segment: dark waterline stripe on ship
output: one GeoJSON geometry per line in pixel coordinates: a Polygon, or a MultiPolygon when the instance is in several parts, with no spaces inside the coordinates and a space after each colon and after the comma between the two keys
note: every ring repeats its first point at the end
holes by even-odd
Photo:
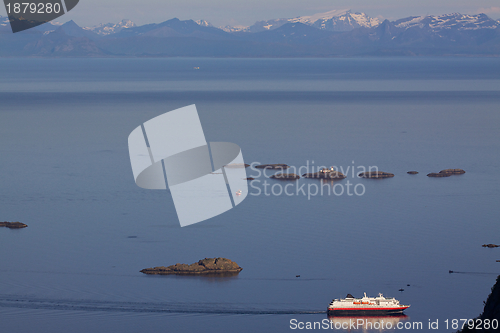
{"type": "Polygon", "coordinates": [[[408,307],[385,308],[383,307],[377,308],[363,307],[354,307],[350,308],[337,308],[329,309],[329,311],[340,311],[338,312],[345,311],[368,311],[366,312],[373,311],[385,311],[404,310],[408,308],[408,307]]]}

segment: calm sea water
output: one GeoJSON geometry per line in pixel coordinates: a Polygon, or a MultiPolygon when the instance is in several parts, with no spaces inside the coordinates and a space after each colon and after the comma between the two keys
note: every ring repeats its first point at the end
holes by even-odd
{"type": "Polygon", "coordinates": [[[480,247],[485,243],[499,243],[500,155],[500,59],[391,59],[0,59],[0,220],[27,222],[27,230],[0,229],[0,329],[9,332],[290,332],[290,321],[319,322],[327,318],[325,310],[330,300],[350,293],[356,296],[383,294],[410,305],[405,317],[380,319],[395,323],[423,323],[425,332],[429,321],[439,320],[439,332],[453,332],[443,321],[477,316],[498,274],[500,251],[480,247]],[[297,167],[337,166],[347,170],[347,179],[323,186],[323,195],[306,195],[322,182],[305,178],[291,184],[291,195],[275,195],[285,183],[266,178],[247,168],[247,175],[257,177],[246,200],[237,208],[202,223],[180,229],[169,191],[144,191],[134,184],[128,154],[127,137],[136,126],[165,112],[196,103],[208,141],[227,141],[239,144],[246,162],[285,163],[297,167]],[[146,276],[139,272],[142,268],[195,261],[207,257],[228,257],[244,268],[238,276],[225,278],[146,276]],[[360,168],[371,166],[395,174],[395,178],[380,180],[359,179],[355,175],[360,168]],[[467,174],[445,178],[427,178],[426,174],[447,168],[464,168],[467,174]],[[348,182],[361,194],[347,195],[348,182]],[[407,175],[410,170],[420,171],[419,175],[407,175]]]}

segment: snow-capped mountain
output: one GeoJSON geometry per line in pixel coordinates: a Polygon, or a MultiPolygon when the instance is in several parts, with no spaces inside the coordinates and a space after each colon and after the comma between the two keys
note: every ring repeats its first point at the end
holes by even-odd
{"type": "Polygon", "coordinates": [[[262,21],[258,21],[251,26],[247,27],[241,31],[254,33],[257,32],[267,31],[276,29],[288,23],[290,23],[290,19],[271,19],[273,20],[262,21]]]}
{"type": "Polygon", "coordinates": [[[254,25],[247,27],[234,27],[228,26],[219,28],[227,32],[245,31],[246,32],[261,32],[276,29],[288,23],[301,23],[312,26],[321,30],[334,31],[350,31],[356,28],[363,27],[370,28],[378,25],[382,22],[377,18],[372,18],[363,13],[354,13],[350,10],[333,10],[327,12],[314,14],[309,16],[303,16],[292,18],[287,18],[275,19],[264,21],[257,21],[254,25]]]}
{"type": "Polygon", "coordinates": [[[311,24],[312,26],[322,30],[335,31],[350,31],[356,28],[363,27],[367,28],[371,28],[379,25],[382,22],[377,18],[372,18],[364,13],[353,13],[349,10],[341,14],[331,17],[326,16],[318,19],[311,24]]]}
{"type": "Polygon", "coordinates": [[[196,20],[195,22],[199,25],[203,27],[206,27],[217,28],[226,32],[234,32],[247,31],[245,30],[249,27],[240,25],[236,26],[232,26],[228,25],[224,26],[216,27],[209,22],[205,20],[196,20]]]}
{"type": "MultiPolygon", "coordinates": [[[[62,23],[55,21],[50,21],[48,22],[38,26],[34,27],[34,30],[39,31],[45,34],[55,31],[58,27],[62,26],[62,23]]],[[[5,17],[0,15],[0,29],[8,31],[10,30],[10,22],[8,17],[5,17]]]]}
{"type": "Polygon", "coordinates": [[[0,15],[0,26],[5,26],[9,25],[9,21],[8,17],[4,17],[0,15]]]}
{"type": "Polygon", "coordinates": [[[318,13],[310,16],[302,16],[290,19],[288,20],[293,23],[298,22],[309,25],[312,25],[319,20],[323,21],[328,20],[345,15],[351,11],[349,10],[346,9],[342,10],[334,10],[322,13],[318,13]]]}
{"type": "Polygon", "coordinates": [[[399,28],[404,28],[408,29],[414,27],[418,27],[422,28],[427,27],[436,32],[443,30],[457,30],[461,31],[466,30],[496,29],[500,26],[500,22],[489,18],[486,14],[470,15],[454,13],[438,16],[422,16],[410,17],[398,20],[394,22],[395,26],[399,28]]]}
{"type": "Polygon", "coordinates": [[[240,25],[232,26],[229,25],[216,27],[209,22],[205,20],[199,19],[201,20],[197,20],[193,21],[195,22],[200,26],[205,27],[216,28],[222,30],[226,32],[239,32],[243,31],[248,32],[248,26],[244,26],[240,25]]]}
{"type": "Polygon", "coordinates": [[[104,36],[120,32],[122,29],[131,28],[136,26],[135,23],[129,20],[124,19],[120,22],[116,24],[113,23],[101,24],[91,27],[84,27],[83,29],[91,31],[99,35],[104,36]]]}
{"type": "Polygon", "coordinates": [[[215,27],[212,24],[205,20],[196,20],[195,22],[199,25],[205,27],[215,27]]]}
{"type": "Polygon", "coordinates": [[[240,25],[234,26],[227,25],[225,26],[220,26],[219,29],[223,30],[223,31],[232,33],[237,32],[248,32],[248,26],[244,26],[240,25]]]}

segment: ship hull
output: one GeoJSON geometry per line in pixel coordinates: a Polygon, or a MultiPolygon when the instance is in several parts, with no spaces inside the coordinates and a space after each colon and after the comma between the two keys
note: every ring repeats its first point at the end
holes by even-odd
{"type": "Polygon", "coordinates": [[[332,309],[330,307],[327,311],[329,315],[341,316],[364,315],[393,315],[402,314],[407,307],[402,307],[398,308],[343,308],[345,309],[340,308],[336,308],[332,309]]]}

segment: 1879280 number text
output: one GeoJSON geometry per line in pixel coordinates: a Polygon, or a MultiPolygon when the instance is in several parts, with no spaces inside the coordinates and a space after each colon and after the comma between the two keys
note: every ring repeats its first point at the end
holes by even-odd
{"type": "Polygon", "coordinates": [[[6,6],[8,14],[14,13],[15,14],[25,13],[38,14],[45,14],[60,13],[61,9],[61,5],[58,3],[13,3],[12,6],[9,2],[6,6]]]}
{"type": "Polygon", "coordinates": [[[448,320],[448,319],[444,321],[447,329],[451,328],[452,329],[463,329],[466,327],[470,329],[482,330],[483,329],[487,330],[491,329],[496,330],[499,328],[499,321],[496,319],[491,320],[489,319],[463,319],[457,320],[459,319],[448,320]]]}

